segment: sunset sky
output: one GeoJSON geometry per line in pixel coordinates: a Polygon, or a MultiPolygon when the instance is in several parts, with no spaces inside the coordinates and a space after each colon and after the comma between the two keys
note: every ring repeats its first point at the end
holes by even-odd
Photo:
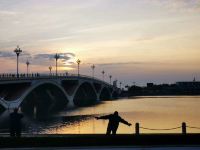
{"type": "Polygon", "coordinates": [[[20,72],[26,72],[26,67],[25,63],[28,58],[30,62],[30,71],[47,73],[49,65],[53,65],[53,71],[55,71],[55,61],[52,56],[56,53],[61,53],[62,57],[59,61],[59,72],[77,73],[77,66],[75,62],[77,59],[81,59],[80,74],[92,75],[91,65],[95,63],[95,77],[102,78],[101,70],[105,70],[106,80],[111,75],[123,83],[123,85],[136,83],[138,85],[143,85],[148,82],[161,83],[173,83],[177,81],[191,81],[195,77],[200,81],[200,0],[41,0],[0,0],[0,53],[1,73],[8,72],[16,73],[16,56],[13,51],[18,44],[24,53],[20,56],[20,72]]]}

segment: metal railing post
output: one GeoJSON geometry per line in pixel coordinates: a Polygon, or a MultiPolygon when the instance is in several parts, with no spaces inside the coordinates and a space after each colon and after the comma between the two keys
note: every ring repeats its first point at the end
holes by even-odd
{"type": "Polygon", "coordinates": [[[184,134],[188,133],[186,131],[186,123],[184,121],[182,124],[182,134],[186,135],[184,134]]]}
{"type": "Polygon", "coordinates": [[[135,134],[138,135],[140,134],[139,130],[140,126],[139,128],[139,123],[136,123],[135,126],[135,134]]]}

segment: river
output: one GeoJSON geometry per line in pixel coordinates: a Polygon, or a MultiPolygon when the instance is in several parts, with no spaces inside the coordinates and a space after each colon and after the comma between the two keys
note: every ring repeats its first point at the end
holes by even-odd
{"type": "MultiPolygon", "coordinates": [[[[141,128],[142,127],[154,129],[165,129],[177,127],[181,126],[181,122],[186,122],[188,126],[200,127],[200,96],[154,96],[150,97],[146,96],[147,97],[142,97],[124,98],[112,101],[104,101],[97,104],[93,106],[80,108],[76,108],[69,110],[63,111],[45,119],[39,119],[30,118],[26,116],[23,119],[23,132],[27,132],[31,134],[92,134],[105,133],[108,121],[106,120],[96,120],[94,116],[99,116],[112,113],[115,111],[118,111],[120,116],[132,124],[130,127],[120,123],[117,133],[122,133],[131,134],[135,132],[135,124],[136,122],[140,123],[141,128]]],[[[6,118],[8,118],[9,110],[0,116],[1,131],[4,132],[8,131],[8,122],[6,118]]],[[[140,133],[181,133],[181,128],[171,130],[151,130],[141,129],[140,133]]],[[[188,128],[186,132],[192,133],[196,133],[200,132],[200,129],[188,128]]]]}

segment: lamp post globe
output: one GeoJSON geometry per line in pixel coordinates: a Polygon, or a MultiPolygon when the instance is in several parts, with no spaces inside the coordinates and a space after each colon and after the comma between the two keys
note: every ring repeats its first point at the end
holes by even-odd
{"type": "Polygon", "coordinates": [[[27,59],[26,63],[27,67],[27,77],[29,73],[29,67],[30,63],[27,59]]]}
{"type": "Polygon", "coordinates": [[[104,77],[105,71],[103,69],[102,73],[103,77],[103,81],[104,81],[104,77]]]}
{"type": "Polygon", "coordinates": [[[18,61],[20,53],[22,53],[22,51],[19,47],[19,44],[16,49],[13,51],[16,53],[17,57],[17,79],[19,76],[18,67],[19,69],[18,65],[18,61]]]}
{"type": "Polygon", "coordinates": [[[94,73],[95,65],[94,64],[91,66],[92,70],[92,75],[94,79],[94,73]]]}
{"type": "Polygon", "coordinates": [[[110,85],[112,80],[112,75],[109,76],[110,80],[110,85]]]}
{"type": "Polygon", "coordinates": [[[75,62],[77,62],[78,68],[78,76],[80,76],[79,70],[80,68],[79,69],[81,61],[79,59],[75,62]]]}
{"type": "Polygon", "coordinates": [[[54,57],[56,61],[56,77],[57,75],[57,62],[60,57],[60,55],[56,53],[54,57]]]}
{"type": "Polygon", "coordinates": [[[51,74],[52,66],[49,66],[50,76],[51,74]]]}

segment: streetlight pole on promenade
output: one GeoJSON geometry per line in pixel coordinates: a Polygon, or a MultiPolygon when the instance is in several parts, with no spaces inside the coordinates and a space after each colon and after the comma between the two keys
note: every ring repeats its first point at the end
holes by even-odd
{"type": "Polygon", "coordinates": [[[102,73],[103,77],[103,81],[104,81],[104,77],[105,71],[103,69],[102,73]]]}
{"type": "Polygon", "coordinates": [[[27,77],[29,73],[29,67],[30,63],[27,59],[26,63],[27,67],[27,77]]]}
{"type": "Polygon", "coordinates": [[[109,76],[110,80],[110,85],[111,83],[112,75],[109,76]]]}
{"type": "Polygon", "coordinates": [[[78,76],[80,76],[79,71],[80,68],[79,68],[81,61],[79,59],[75,62],[77,62],[78,68],[78,76]]]}
{"type": "Polygon", "coordinates": [[[17,48],[13,51],[16,53],[17,57],[17,79],[19,77],[18,66],[18,62],[19,56],[22,51],[19,47],[18,45],[17,48]]]}
{"type": "Polygon", "coordinates": [[[94,64],[91,66],[92,70],[92,75],[94,79],[94,73],[95,65],[94,64]]]}
{"type": "Polygon", "coordinates": [[[60,57],[60,55],[56,53],[54,57],[56,60],[56,77],[57,75],[57,62],[60,57]]]}
{"type": "Polygon", "coordinates": [[[51,74],[52,66],[49,66],[50,76],[51,74]]]}

